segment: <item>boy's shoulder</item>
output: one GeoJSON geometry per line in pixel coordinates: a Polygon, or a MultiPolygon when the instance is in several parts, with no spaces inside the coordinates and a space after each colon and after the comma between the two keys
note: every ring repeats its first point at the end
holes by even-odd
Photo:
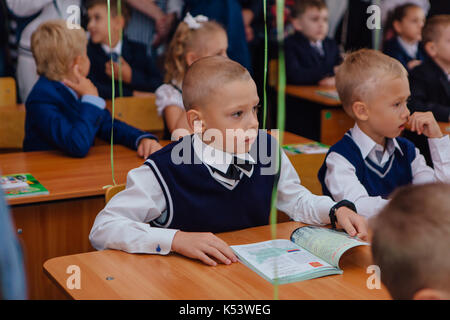
{"type": "Polygon", "coordinates": [[[444,74],[443,70],[429,57],[427,57],[421,64],[410,71],[410,78],[418,78],[429,79],[433,81],[434,82],[439,76],[444,74]]]}
{"type": "Polygon", "coordinates": [[[63,86],[62,84],[56,81],[50,80],[44,76],[40,76],[38,80],[33,87],[27,99],[27,103],[37,100],[39,101],[48,100],[50,101],[58,98],[60,95],[59,91],[63,86]]]}

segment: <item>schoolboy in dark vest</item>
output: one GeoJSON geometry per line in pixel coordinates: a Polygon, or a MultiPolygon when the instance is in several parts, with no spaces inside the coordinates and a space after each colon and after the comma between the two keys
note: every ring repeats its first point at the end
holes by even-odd
{"type": "Polygon", "coordinates": [[[406,69],[397,60],[374,50],[362,49],[349,55],[337,72],[337,89],[343,104],[344,109],[356,122],[355,126],[347,132],[341,141],[331,147],[318,176],[323,188],[324,194],[332,196],[336,202],[344,198],[354,202],[358,211],[369,216],[376,215],[386,204],[391,193],[400,186],[438,181],[450,182],[450,141],[448,136],[444,136],[431,112],[417,112],[411,115],[407,107],[410,92],[406,69]],[[411,131],[425,135],[428,139],[435,169],[428,167],[423,156],[413,143],[399,136],[407,126],[411,131]]]}
{"type": "Polygon", "coordinates": [[[238,63],[220,56],[199,59],[189,68],[183,82],[183,100],[187,113],[187,119],[194,133],[168,146],[149,158],[143,166],[128,173],[127,189],[114,197],[98,215],[90,234],[90,241],[97,250],[112,248],[129,252],[167,254],[172,251],[200,260],[209,265],[216,265],[217,261],[227,264],[238,261],[227,244],[211,233],[236,230],[268,224],[272,191],[278,181],[278,209],[286,213],[294,220],[316,225],[329,224],[335,213],[338,223],[351,235],[366,238],[366,222],[364,218],[348,208],[354,206],[349,202],[336,203],[328,197],[314,195],[301,185],[299,177],[285,154],[281,152],[279,170],[275,164],[279,147],[275,139],[263,132],[258,134],[257,112],[259,101],[256,86],[247,70],[238,63]]]}

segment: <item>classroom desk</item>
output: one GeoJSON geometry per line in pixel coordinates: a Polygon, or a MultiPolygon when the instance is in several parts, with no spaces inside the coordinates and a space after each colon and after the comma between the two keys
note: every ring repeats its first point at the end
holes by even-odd
{"type": "Polygon", "coordinates": [[[443,134],[445,135],[450,134],[450,123],[448,122],[438,122],[439,125],[443,134]]]}
{"type": "MultiPolygon", "coordinates": [[[[112,180],[110,164],[110,145],[99,145],[93,147],[86,158],[82,159],[66,157],[62,153],[55,151],[20,153],[0,154],[0,170],[2,174],[31,173],[49,190],[49,195],[26,197],[8,200],[19,238],[23,244],[29,288],[29,299],[59,299],[64,297],[42,273],[42,264],[47,260],[54,257],[92,251],[88,236],[96,216],[104,206],[104,191],[103,187],[112,184],[112,180]]],[[[303,184],[312,190],[317,186],[317,171],[323,161],[324,155],[297,155],[289,157],[300,175],[303,184]]],[[[125,183],[128,171],[141,165],[144,160],[139,158],[134,151],[119,145],[114,145],[114,160],[115,178],[117,184],[125,183]]],[[[283,141],[287,144],[310,142],[310,140],[286,132],[283,141]]],[[[160,141],[164,146],[171,141],[160,141]]]]}
{"type": "Polygon", "coordinates": [[[303,99],[314,103],[315,107],[320,108],[320,141],[328,145],[332,145],[339,141],[343,136],[354,124],[354,120],[349,117],[341,107],[341,101],[318,94],[317,91],[335,91],[335,87],[311,86],[302,86],[286,85],[286,94],[292,97],[303,99]]]}
{"type": "MultiPolygon", "coordinates": [[[[0,170],[2,174],[31,173],[49,190],[49,195],[26,197],[8,200],[19,238],[23,245],[29,289],[29,299],[48,299],[64,297],[42,273],[42,263],[52,257],[90,251],[94,250],[87,239],[94,220],[99,211],[104,207],[104,186],[112,184],[112,180],[110,164],[110,147],[106,145],[92,147],[86,158],[82,159],[66,157],[61,153],[56,151],[0,154],[0,170]]],[[[142,164],[144,160],[138,157],[135,151],[116,145],[114,149],[115,180],[118,184],[126,182],[126,176],[128,171],[142,164]]]]}
{"type": "MultiPolygon", "coordinates": [[[[241,263],[211,267],[176,254],[165,256],[138,254],[133,254],[112,250],[101,251],[55,258],[46,261],[43,267],[46,274],[68,296],[73,299],[219,299],[246,300],[253,299],[273,299],[274,286],[241,263]],[[66,272],[67,267],[73,265],[79,266],[81,275],[81,289],[67,289],[66,283],[69,276],[66,272]]],[[[365,273],[367,268],[371,263],[370,247],[359,247],[350,250],[342,257],[340,266],[345,272],[341,275],[336,275],[283,285],[279,286],[279,299],[390,299],[389,295],[385,288],[370,290],[365,285],[370,274],[365,273]]],[[[232,232],[217,235],[230,245],[244,244],[271,239],[270,225],[232,232]]],[[[293,230],[304,225],[297,222],[288,222],[277,225],[277,238],[288,239],[293,230]]]]}

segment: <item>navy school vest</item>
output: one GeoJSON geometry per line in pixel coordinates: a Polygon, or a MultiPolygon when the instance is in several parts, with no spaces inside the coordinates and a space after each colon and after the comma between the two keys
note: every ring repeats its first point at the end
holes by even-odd
{"type": "Polygon", "coordinates": [[[323,194],[332,197],[325,183],[325,177],[327,168],[326,163],[326,159],[331,152],[335,152],[339,154],[349,161],[354,166],[358,179],[368,192],[369,196],[373,197],[380,196],[385,199],[398,187],[412,183],[412,173],[411,164],[416,156],[415,147],[413,143],[406,139],[402,138],[396,138],[396,139],[403,153],[403,156],[397,147],[385,165],[381,167],[369,159],[363,159],[360,149],[353,140],[349,130],[338,143],[331,147],[318,174],[319,180],[322,186],[323,194]]]}
{"type": "Polygon", "coordinates": [[[166,211],[157,219],[149,223],[154,227],[170,228],[190,232],[225,232],[269,224],[272,191],[279,174],[279,170],[268,170],[274,173],[267,175],[261,173],[273,164],[274,158],[272,154],[276,155],[277,142],[270,135],[260,133],[250,152],[256,163],[253,168],[253,175],[249,178],[244,174],[239,182],[232,188],[224,185],[213,178],[211,169],[197,158],[193,149],[192,136],[187,136],[177,142],[171,144],[150,156],[145,163],[152,170],[163,192],[167,206],[166,211]],[[171,156],[174,149],[182,156],[190,157],[193,164],[175,164],[171,156]],[[261,143],[264,139],[268,158],[260,156],[263,151],[259,150],[261,143]],[[256,158],[254,151],[255,147],[258,151],[256,158]],[[187,156],[185,151],[190,152],[187,156]]]}

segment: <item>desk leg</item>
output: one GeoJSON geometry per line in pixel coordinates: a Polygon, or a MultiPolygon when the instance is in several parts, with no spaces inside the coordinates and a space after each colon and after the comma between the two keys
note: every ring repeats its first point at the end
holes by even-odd
{"type": "Polygon", "coordinates": [[[22,243],[27,274],[28,290],[30,299],[66,299],[67,297],[61,292],[56,287],[45,275],[43,271],[43,263],[50,258],[86,252],[95,250],[91,247],[88,237],[97,213],[104,207],[104,196],[87,198],[13,206],[11,210],[19,238],[22,243]]]}

